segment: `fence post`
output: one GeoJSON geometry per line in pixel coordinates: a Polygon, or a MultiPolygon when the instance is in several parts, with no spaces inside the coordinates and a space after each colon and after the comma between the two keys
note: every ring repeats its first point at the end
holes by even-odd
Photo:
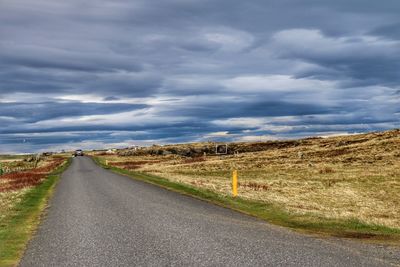
{"type": "Polygon", "coordinates": [[[238,192],[238,174],[237,170],[234,170],[232,174],[232,194],[235,198],[237,196],[238,192]]]}

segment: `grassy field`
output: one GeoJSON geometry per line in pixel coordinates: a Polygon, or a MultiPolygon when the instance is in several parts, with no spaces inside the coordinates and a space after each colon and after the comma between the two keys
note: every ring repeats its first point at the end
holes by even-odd
{"type": "Polygon", "coordinates": [[[14,266],[18,261],[31,235],[38,225],[40,216],[45,206],[47,200],[60,174],[66,166],[66,158],[62,157],[46,157],[41,159],[36,168],[33,168],[32,163],[26,160],[29,156],[22,157],[0,156],[0,161],[3,167],[7,166],[7,172],[0,176],[0,266],[14,266]]]}
{"type": "Polygon", "coordinates": [[[400,231],[400,130],[386,132],[326,138],[315,138],[293,141],[231,144],[235,149],[236,155],[213,155],[209,153],[204,156],[198,156],[202,150],[206,151],[210,144],[188,144],[144,149],[136,152],[130,151],[119,151],[115,154],[99,153],[95,154],[103,161],[107,160],[109,166],[155,177],[163,177],[172,182],[215,193],[223,197],[229,197],[231,193],[231,173],[233,169],[239,169],[239,198],[244,201],[265,205],[265,209],[272,207],[293,218],[305,218],[309,224],[318,223],[323,231],[321,222],[347,222],[337,229],[344,231],[346,227],[353,228],[350,224],[369,225],[371,230],[380,228],[382,233],[397,235],[400,231]],[[197,152],[196,156],[188,157],[169,151],[186,151],[188,147],[197,152]]]}

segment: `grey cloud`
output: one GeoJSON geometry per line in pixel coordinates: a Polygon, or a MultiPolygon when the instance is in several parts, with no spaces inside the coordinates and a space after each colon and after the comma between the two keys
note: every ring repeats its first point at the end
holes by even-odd
{"type": "Polygon", "coordinates": [[[162,110],[162,113],[174,116],[181,114],[186,116],[207,119],[233,118],[238,117],[261,117],[298,116],[314,114],[325,114],[334,111],[335,107],[329,107],[313,104],[293,103],[285,101],[267,101],[253,100],[252,102],[248,101],[217,101],[213,100],[206,103],[187,105],[182,106],[176,105],[176,109],[168,110],[162,110]]]}
{"type": "Polygon", "coordinates": [[[277,33],[274,37],[275,44],[274,45],[280,56],[289,59],[299,59],[316,64],[325,68],[325,70],[319,69],[315,72],[312,70],[307,70],[298,76],[303,76],[324,77],[330,79],[336,79],[338,74],[345,78],[354,80],[365,85],[374,85],[379,84],[384,85],[395,86],[400,84],[400,79],[397,74],[397,70],[400,66],[400,40],[395,41],[390,39],[378,38],[374,36],[364,36],[351,38],[347,36],[338,38],[326,36],[317,30],[294,29],[277,33]]]}
{"type": "Polygon", "coordinates": [[[31,103],[25,103],[19,102],[17,103],[0,103],[0,112],[1,116],[12,118],[26,122],[32,123],[44,120],[66,117],[75,117],[87,115],[100,115],[117,113],[142,109],[147,107],[147,105],[141,104],[109,104],[91,103],[69,102],[53,102],[31,103]]]}
{"type": "Polygon", "coordinates": [[[149,96],[157,92],[162,82],[162,78],[155,74],[143,72],[138,73],[134,72],[116,72],[96,73],[65,71],[60,72],[52,70],[45,70],[26,68],[17,68],[13,70],[0,70],[0,93],[27,92],[36,93],[69,94],[86,94],[95,92],[100,95],[118,94],[120,96],[134,96],[138,97],[149,96]]]}
{"type": "Polygon", "coordinates": [[[359,0],[322,1],[318,0],[282,1],[174,0],[169,1],[121,0],[105,0],[94,2],[78,0],[64,1],[17,1],[7,0],[2,2],[0,12],[0,90],[0,141],[3,147],[19,140],[18,134],[39,134],[30,146],[16,146],[18,150],[35,150],[41,147],[54,147],[65,143],[94,142],[98,145],[137,139],[175,142],[197,140],[211,132],[228,131],[237,137],[227,135],[229,140],[249,134],[257,135],[268,134],[286,138],[323,133],[329,131],[360,131],[398,127],[400,77],[397,73],[400,67],[399,1],[393,0],[382,2],[359,0]],[[68,125],[44,125],[43,121],[56,118],[78,119],[83,116],[114,114],[138,109],[137,121],[133,119],[124,123],[105,119],[103,126],[90,121],[68,125]],[[265,130],[261,125],[214,125],[213,120],[227,120],[233,118],[280,119],[272,125],[292,127],[279,133],[265,130]],[[243,77],[266,77],[274,75],[290,76],[292,84],[281,84],[265,79],[266,86],[259,84],[252,88],[250,84],[237,89],[223,82],[243,77]],[[60,99],[81,99],[87,101],[89,96],[94,96],[100,103],[61,102],[60,99]],[[301,80],[311,79],[322,82],[305,83],[304,87],[295,86],[301,80]],[[91,132],[80,137],[71,133],[80,131],[91,132]],[[132,134],[113,135],[128,131],[132,134]],[[52,134],[57,137],[45,139],[52,134]]]}
{"type": "Polygon", "coordinates": [[[397,40],[400,38],[400,23],[394,23],[392,24],[391,24],[380,26],[370,31],[369,34],[377,36],[381,36],[392,39],[397,40]]]}
{"type": "Polygon", "coordinates": [[[105,101],[111,101],[120,100],[120,98],[113,96],[109,96],[102,99],[105,101]]]}
{"type": "Polygon", "coordinates": [[[2,64],[40,68],[62,70],[82,71],[93,72],[115,71],[118,70],[133,71],[137,72],[142,70],[141,66],[133,60],[122,57],[118,55],[113,55],[109,53],[102,53],[99,51],[73,51],[66,49],[42,47],[3,42],[4,43],[0,43],[0,48],[2,60],[2,64]]]}

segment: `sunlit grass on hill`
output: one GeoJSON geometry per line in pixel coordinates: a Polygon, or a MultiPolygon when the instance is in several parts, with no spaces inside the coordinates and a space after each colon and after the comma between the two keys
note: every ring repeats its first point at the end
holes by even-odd
{"type": "MultiPolygon", "coordinates": [[[[239,195],[241,199],[274,205],[291,214],[304,215],[336,220],[356,220],[362,223],[400,229],[400,130],[394,130],[387,132],[325,138],[312,138],[279,145],[279,141],[263,150],[252,152],[241,152],[237,155],[212,155],[187,157],[175,154],[161,153],[150,153],[151,147],[135,154],[120,150],[118,155],[108,155],[104,153],[99,156],[104,160],[108,160],[109,165],[133,171],[167,178],[168,180],[215,192],[223,196],[229,196],[231,192],[231,170],[239,169],[239,195]],[[121,155],[133,154],[129,156],[121,155]]],[[[246,147],[262,146],[261,142],[236,144],[236,149],[246,151],[246,147]]],[[[175,150],[181,150],[185,147],[200,148],[208,145],[199,143],[195,144],[175,145],[175,150]]],[[[156,148],[162,150],[172,146],[156,148]]]]}

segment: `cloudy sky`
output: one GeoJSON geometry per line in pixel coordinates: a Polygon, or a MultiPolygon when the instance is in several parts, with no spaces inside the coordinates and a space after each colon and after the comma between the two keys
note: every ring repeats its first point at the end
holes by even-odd
{"type": "Polygon", "coordinates": [[[400,2],[396,0],[371,1],[359,0],[259,0],[243,1],[221,0],[71,0],[65,1],[43,0],[0,0],[0,153],[25,152],[79,148],[121,147],[137,144],[169,143],[212,140],[246,141],[291,138],[382,130],[400,127],[400,2]]]}

